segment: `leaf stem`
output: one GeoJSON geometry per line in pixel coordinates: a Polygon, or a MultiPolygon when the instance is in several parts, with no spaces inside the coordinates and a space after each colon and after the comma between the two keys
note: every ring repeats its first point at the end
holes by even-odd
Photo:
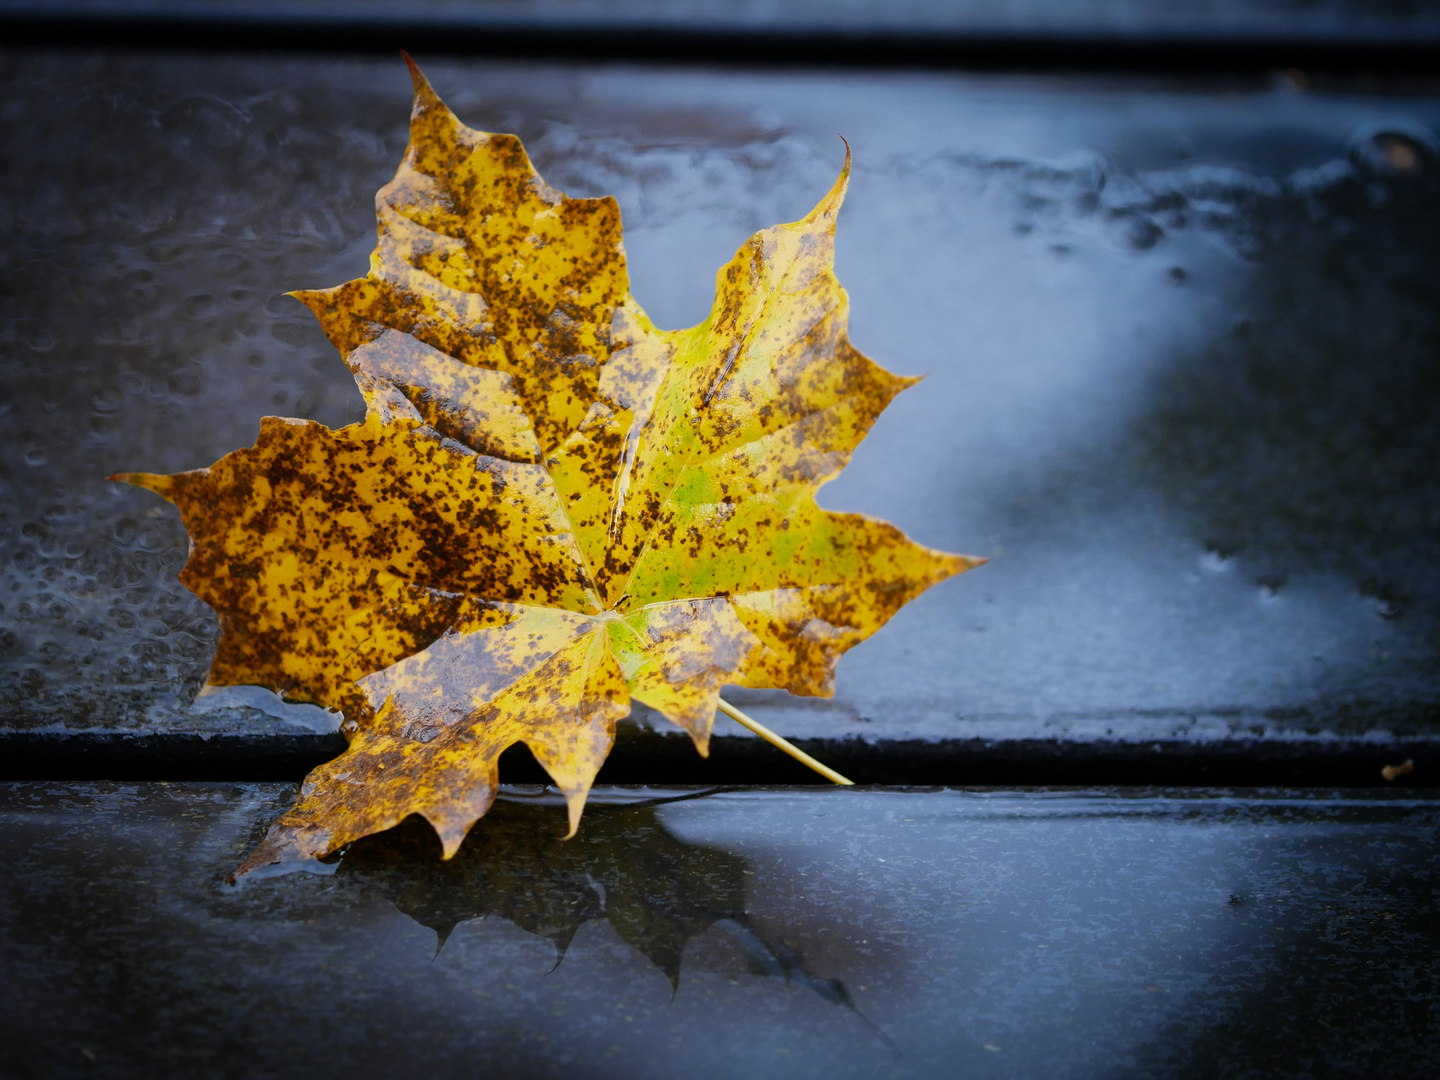
{"type": "Polygon", "coordinates": [[[854,782],[818,761],[785,739],[721,698],[717,702],[720,711],[803,764],[838,785],[853,786],[854,782]]]}

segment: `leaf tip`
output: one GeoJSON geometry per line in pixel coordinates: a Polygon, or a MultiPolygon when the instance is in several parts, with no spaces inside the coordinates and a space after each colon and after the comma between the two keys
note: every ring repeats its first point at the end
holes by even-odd
{"type": "MultiPolygon", "coordinates": [[[[443,861],[448,861],[456,855],[463,843],[471,827],[480,815],[472,816],[467,813],[454,814],[441,811],[421,811],[422,815],[434,831],[441,843],[441,857],[443,861]]],[[[488,809],[493,793],[485,800],[485,809],[488,809]]],[[[490,793],[494,791],[495,786],[491,784],[490,793]]]]}
{"type": "Polygon", "coordinates": [[[288,291],[285,295],[293,298],[308,308],[321,322],[322,328],[326,326],[327,310],[335,302],[334,295],[338,290],[334,289],[316,290],[306,289],[288,291]]]}
{"type": "Polygon", "coordinates": [[[237,885],[240,880],[261,869],[279,864],[284,861],[282,856],[271,848],[269,844],[262,842],[247,858],[226,877],[226,883],[230,885],[237,885]]]}
{"type": "Polygon", "coordinates": [[[139,472],[120,472],[109,475],[106,479],[113,482],[125,483],[149,490],[164,497],[168,497],[174,486],[176,477],[170,475],[139,472]]]}
{"type": "Polygon", "coordinates": [[[337,862],[328,858],[349,843],[346,837],[336,837],[334,830],[324,823],[308,823],[292,808],[272,824],[262,841],[226,879],[231,885],[251,875],[263,878],[302,871],[326,874],[333,873],[337,862]]]}
{"type": "Polygon", "coordinates": [[[414,96],[414,114],[418,114],[425,108],[436,106],[444,107],[441,100],[426,76],[415,61],[406,51],[402,50],[402,55],[407,65],[411,77],[414,96]]]}
{"type": "MultiPolygon", "coordinates": [[[[469,829],[443,828],[436,827],[436,832],[441,841],[442,848],[441,857],[443,861],[449,861],[457,854],[469,829]]],[[[431,827],[435,827],[433,821],[431,827]]]]}
{"type": "Polygon", "coordinates": [[[955,576],[983,565],[990,561],[989,557],[958,555],[952,555],[948,557],[947,576],[955,576]]]}
{"type": "Polygon", "coordinates": [[[563,839],[570,840],[577,834],[583,812],[588,795],[588,785],[584,790],[574,793],[566,793],[567,810],[569,830],[563,839]]]}
{"type": "Polygon", "coordinates": [[[844,201],[851,173],[851,153],[848,141],[840,136],[846,147],[845,160],[839,175],[832,187],[800,224],[813,225],[822,221],[833,232],[835,217],[844,201]]]}

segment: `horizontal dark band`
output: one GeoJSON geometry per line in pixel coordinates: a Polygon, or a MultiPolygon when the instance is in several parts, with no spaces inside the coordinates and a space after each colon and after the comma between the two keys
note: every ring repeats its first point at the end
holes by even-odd
{"type": "Polygon", "coordinates": [[[167,12],[140,5],[91,8],[81,5],[0,6],[0,38],[10,45],[99,46],[166,49],[349,52],[393,52],[405,47],[413,53],[656,63],[861,68],[959,68],[981,70],[1110,70],[1249,73],[1287,68],[1312,70],[1433,73],[1440,65],[1440,19],[1311,27],[1218,30],[1202,24],[1187,27],[1116,29],[1082,25],[1074,29],[911,28],[886,26],[833,28],[812,24],[749,26],[610,21],[596,24],[425,17],[402,11],[389,15],[337,5],[329,16],[305,4],[292,13],[264,4],[248,15],[242,7],[184,5],[167,12]]]}
{"type": "MultiPolygon", "coordinates": [[[[1335,740],[1085,741],[1033,739],[997,740],[868,740],[848,739],[794,739],[805,751],[859,783],[921,785],[1040,785],[1414,787],[1435,786],[1440,778],[1440,739],[1335,740]],[[1386,783],[1380,770],[1413,761],[1413,769],[1386,783]]],[[[218,735],[75,732],[66,734],[12,733],[0,735],[0,780],[84,780],[297,781],[313,768],[345,750],[340,735],[218,735]]],[[[616,784],[823,784],[816,775],[756,738],[730,736],[714,737],[708,760],[698,757],[688,737],[625,727],[596,782],[616,784]]],[[[501,779],[508,783],[544,783],[546,776],[524,747],[518,745],[501,758],[501,779]]]]}

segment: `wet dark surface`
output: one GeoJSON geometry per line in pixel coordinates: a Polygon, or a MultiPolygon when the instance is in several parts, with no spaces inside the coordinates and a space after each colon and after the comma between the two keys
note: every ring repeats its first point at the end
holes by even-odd
{"type": "MultiPolygon", "coordinates": [[[[665,4],[177,3],[144,6],[173,26],[133,21],[138,4],[49,5],[50,30],[13,19],[27,5],[0,0],[0,38],[168,44],[171,51],[0,49],[0,775],[52,781],[0,784],[0,1074],[19,1076],[890,1076],[1429,1077],[1440,1074],[1436,801],[1424,790],[1440,772],[1440,367],[1440,86],[1417,60],[1438,26],[1433,3],[665,4]],[[115,783],[122,778],[294,778],[339,748],[335,717],[248,687],[197,698],[215,641],[213,616],[175,581],[186,539],[169,506],[100,478],[116,469],[182,470],[249,443],[268,412],[345,424],[360,414],[352,381],[305,311],[281,294],[362,274],[373,239],[372,195],[399,161],[410,102],[402,64],[342,52],[399,45],[376,19],[428,31],[437,50],[499,47],[449,35],[464,20],[524,22],[511,46],[599,58],[617,44],[650,66],[419,58],[464,120],[521,135],[550,182],[573,194],[618,196],[636,295],[663,326],[697,322],[708,306],[714,270],[752,230],[803,214],[835,177],[844,133],[857,162],[837,256],[857,344],[893,370],[931,376],[895,403],[824,503],[886,516],[926,543],[992,557],[990,565],[930,593],[843,661],[833,702],[734,691],[733,700],[866,783],[1146,783],[1144,790],[598,790],[577,840],[561,842],[563,810],[540,789],[511,789],[448,864],[418,822],[358,843],[319,872],[223,884],[296,790],[286,783],[115,783]],[[858,70],[961,56],[992,66],[1263,69],[1296,54],[1245,47],[1280,40],[1321,42],[1348,75],[1031,77],[858,70]],[[1156,790],[1217,782],[1348,786],[1347,792],[1156,790]],[[264,44],[264,19],[292,21],[274,45],[331,55],[183,52],[264,44]],[[744,51],[769,34],[770,63],[855,63],[857,71],[766,70],[744,51]],[[945,53],[945,35],[1030,49],[945,53]],[[1408,758],[1416,765],[1384,791],[1359,790],[1408,758]],[[1093,39],[1080,51],[1034,48],[1046,35],[1093,39]],[[622,33],[564,36],[586,19],[622,33]],[[1153,50],[1167,34],[1205,45],[1153,50]]],[[[710,762],[637,716],[601,781],[803,782],[800,767],[722,723],[710,762]]],[[[511,781],[541,778],[520,748],[501,765],[511,781]]]]}
{"type": "Polygon", "coordinates": [[[941,30],[957,28],[1046,27],[1075,30],[1106,28],[1135,32],[1153,28],[1243,30],[1276,28],[1293,32],[1349,31],[1352,36],[1372,27],[1423,25],[1440,18],[1440,5],[1433,0],[1127,0],[1035,0],[1010,6],[979,0],[775,0],[764,3],[728,3],[722,0],[497,0],[478,5],[461,0],[253,0],[248,4],[225,0],[58,0],[0,0],[0,13],[48,10],[78,15],[101,13],[116,15],[165,14],[219,19],[244,15],[251,21],[283,25],[287,19],[328,20],[338,24],[353,19],[383,20],[394,26],[423,25],[430,20],[485,26],[623,25],[630,26],[680,25],[777,29],[819,25],[844,28],[890,27],[941,30]]]}
{"type": "Polygon", "coordinates": [[[1150,70],[1264,70],[1296,65],[1393,72],[1399,67],[1431,71],[1440,40],[1440,6],[1432,0],[1030,0],[1020,3],[973,0],[773,0],[737,3],[723,0],[346,0],[0,0],[0,22],[15,40],[31,43],[156,47],[390,52],[399,44],[432,52],[604,59],[610,57],[668,62],[715,61],[774,65],[902,67],[961,66],[1018,70],[1132,67],[1150,70]]]}
{"type": "MultiPolygon", "coordinates": [[[[1102,784],[1372,787],[1384,780],[1390,788],[1434,787],[1439,755],[1433,737],[1175,738],[1145,742],[1107,738],[1020,737],[987,739],[803,738],[795,745],[853,781],[864,784],[1057,785],[1102,784]]],[[[345,750],[342,735],[177,732],[137,733],[89,730],[80,732],[9,732],[0,740],[0,780],[297,780],[345,750]]],[[[779,784],[829,786],[828,780],[758,739],[725,733],[712,738],[708,757],[700,758],[687,736],[646,726],[621,724],[614,745],[599,773],[598,783],[779,784]]],[[[500,756],[500,774],[512,783],[549,783],[548,775],[522,743],[500,756]]]]}
{"type": "Polygon", "coordinates": [[[515,1075],[520,1076],[1219,1076],[1432,1077],[1440,1066],[1435,951],[1440,944],[1436,802],[1377,793],[1168,795],[1164,792],[740,791],[716,794],[611,789],[600,792],[577,839],[561,843],[563,809],[539,792],[511,791],[447,865],[427,829],[406,827],[356,844],[324,875],[299,873],[229,888],[222,880],[294,792],[288,785],[5,784],[0,792],[0,1071],[15,1076],[515,1075]]]}
{"type": "MultiPolygon", "coordinates": [[[[793,737],[883,740],[1118,740],[1126,743],[1427,737],[1440,706],[1440,482],[1437,478],[1440,158],[1440,93],[1303,89],[1299,82],[804,74],[479,62],[427,64],[438,87],[470,124],[520,133],[549,180],[569,193],[620,198],[635,293],[662,326],[703,317],[715,269],[754,228],[800,216],[833,179],[847,135],[857,167],[839,231],[838,273],[851,292],[853,339],[889,368],[930,378],[897,400],[823,502],[888,517],[924,543],[992,557],[990,565],[933,590],[842,662],[836,699],[817,703],[737,691],[736,702],[793,737]]],[[[373,236],[372,198],[403,148],[409,88],[399,61],[34,50],[3,55],[0,127],[0,402],[7,433],[0,447],[0,711],[8,729],[309,734],[334,729],[334,718],[232,693],[190,704],[214,649],[214,617],[174,580],[187,548],[177,516],[156,498],[102,480],[112,469],[174,470],[202,465],[251,440],[267,412],[345,423],[361,412],[352,381],[308,314],[282,291],[333,284],[363,272],[373,236]]]]}

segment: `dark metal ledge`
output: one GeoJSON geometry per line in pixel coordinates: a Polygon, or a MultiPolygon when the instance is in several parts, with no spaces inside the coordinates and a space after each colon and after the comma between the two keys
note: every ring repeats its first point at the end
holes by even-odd
{"type": "MultiPolygon", "coordinates": [[[[1440,776],[1440,739],[1415,738],[1383,743],[1352,738],[1318,741],[1239,740],[1127,742],[1030,739],[998,740],[867,740],[862,739],[795,739],[805,750],[859,783],[934,785],[1070,785],[1375,787],[1385,783],[1380,770],[1412,761],[1414,770],[1394,778],[1392,786],[1433,787],[1440,776]]],[[[340,735],[272,735],[122,734],[81,732],[61,734],[12,733],[0,735],[0,780],[227,781],[295,781],[345,749],[340,735]]],[[[596,782],[612,784],[800,784],[824,782],[768,745],[750,737],[716,736],[708,760],[697,756],[688,738],[626,727],[596,782]]],[[[501,778],[508,783],[543,783],[546,776],[524,747],[514,747],[501,760],[501,778]]]]}
{"type": "Polygon", "coordinates": [[[0,36],[10,45],[110,46],[154,49],[299,51],[336,53],[413,51],[418,53],[564,60],[786,67],[941,69],[1251,74],[1289,68],[1338,73],[1432,73],[1440,67],[1440,18],[1324,28],[1237,28],[1145,26],[1127,29],[1083,25],[1070,29],[1047,27],[898,27],[883,25],[833,27],[818,23],[751,25],[630,21],[570,22],[458,17],[335,7],[328,12],[306,5],[289,12],[269,7],[179,5],[163,11],[148,7],[51,5],[0,6],[0,36]]]}

